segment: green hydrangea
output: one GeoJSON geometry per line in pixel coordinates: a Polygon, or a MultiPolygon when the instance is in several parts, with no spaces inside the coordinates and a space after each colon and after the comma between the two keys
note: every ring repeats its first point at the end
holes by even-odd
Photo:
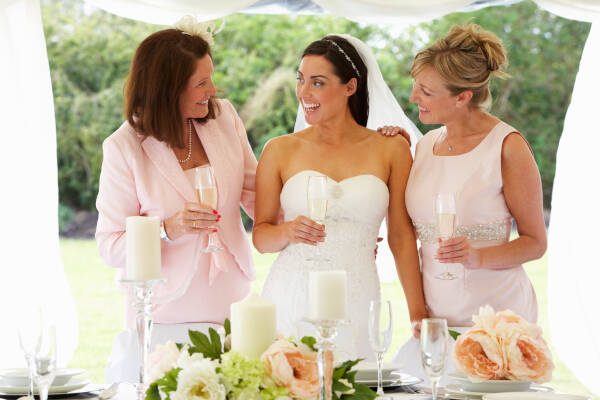
{"type": "Polygon", "coordinates": [[[265,377],[265,364],[261,361],[257,359],[251,359],[235,351],[230,351],[221,356],[220,372],[223,376],[224,383],[228,391],[228,398],[239,400],[247,400],[264,398],[261,391],[265,386],[264,375],[265,377]]]}

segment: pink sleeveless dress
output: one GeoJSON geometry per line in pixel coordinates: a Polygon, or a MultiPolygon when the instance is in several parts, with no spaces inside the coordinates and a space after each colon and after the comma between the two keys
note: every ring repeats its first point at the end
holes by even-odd
{"type": "Polygon", "coordinates": [[[522,266],[518,265],[499,270],[485,269],[466,269],[460,264],[449,264],[449,271],[459,276],[456,280],[439,280],[434,277],[444,271],[445,266],[433,258],[438,247],[435,232],[434,198],[438,192],[451,192],[455,194],[457,221],[455,236],[466,236],[476,249],[504,244],[509,240],[512,217],[504,199],[501,166],[502,145],[506,136],[517,130],[503,122],[499,122],[483,140],[470,152],[454,156],[438,156],[433,153],[434,145],[445,131],[445,126],[431,131],[419,141],[406,190],[406,204],[421,245],[420,251],[425,300],[431,316],[446,318],[449,326],[472,326],[472,315],[478,313],[479,307],[489,303],[497,312],[508,308],[534,324],[537,320],[537,302],[534,290],[522,266]]]}

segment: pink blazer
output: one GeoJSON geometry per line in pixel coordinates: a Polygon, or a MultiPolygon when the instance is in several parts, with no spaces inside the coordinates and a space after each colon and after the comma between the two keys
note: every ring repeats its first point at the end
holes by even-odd
{"type": "MultiPolygon", "coordinates": [[[[251,248],[241,221],[239,208],[240,204],[249,216],[254,217],[256,159],[249,144],[243,124],[232,105],[226,100],[219,100],[221,111],[217,118],[202,124],[195,123],[196,130],[214,170],[218,192],[218,210],[222,217],[219,223],[219,240],[226,251],[210,254],[210,266],[201,265],[201,258],[206,264],[206,255],[199,250],[205,246],[206,236],[194,235],[185,235],[170,243],[161,242],[162,274],[168,281],[156,287],[154,299],[159,304],[172,301],[183,295],[198,268],[208,268],[208,287],[223,277],[230,268],[238,268],[249,282],[255,276],[251,248]]],[[[103,142],[103,161],[96,205],[99,213],[96,235],[100,256],[108,265],[122,269],[121,274],[125,273],[125,217],[138,215],[168,218],[183,208],[185,202],[197,201],[194,189],[187,179],[173,152],[166,144],[151,137],[145,137],[137,133],[127,121],[103,142]]]]}

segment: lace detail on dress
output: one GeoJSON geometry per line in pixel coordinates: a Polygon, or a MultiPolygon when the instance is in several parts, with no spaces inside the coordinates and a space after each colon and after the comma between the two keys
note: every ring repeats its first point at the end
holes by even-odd
{"type": "MultiPolygon", "coordinates": [[[[503,240],[509,237],[511,225],[511,221],[504,220],[501,220],[488,223],[466,226],[462,225],[457,227],[454,235],[455,237],[464,236],[470,241],[482,241],[503,240]]],[[[422,243],[433,244],[437,242],[436,230],[434,224],[426,224],[413,222],[418,238],[422,243]]]]}

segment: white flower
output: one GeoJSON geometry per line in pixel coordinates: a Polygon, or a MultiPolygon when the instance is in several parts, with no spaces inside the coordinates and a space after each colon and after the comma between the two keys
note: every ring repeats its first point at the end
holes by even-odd
{"type": "Polygon", "coordinates": [[[174,27],[179,30],[186,34],[198,36],[205,40],[210,46],[214,45],[213,35],[215,32],[215,25],[212,21],[206,22],[198,22],[195,17],[190,15],[186,15],[174,24],[174,27]]]}
{"type": "Polygon", "coordinates": [[[198,399],[221,400],[225,400],[226,396],[226,390],[223,384],[221,384],[219,375],[216,371],[219,362],[204,358],[200,353],[196,353],[190,356],[187,352],[182,352],[177,364],[182,368],[178,375],[176,392],[171,392],[170,397],[173,400],[193,400],[198,399]]]}

